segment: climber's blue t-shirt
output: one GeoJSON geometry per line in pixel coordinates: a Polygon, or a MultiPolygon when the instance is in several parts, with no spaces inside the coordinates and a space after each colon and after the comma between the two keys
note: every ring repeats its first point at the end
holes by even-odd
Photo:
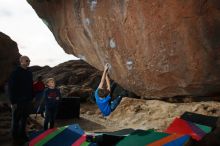
{"type": "Polygon", "coordinates": [[[100,110],[104,116],[106,116],[110,115],[111,111],[111,109],[109,104],[110,98],[111,100],[110,94],[104,98],[99,97],[98,92],[98,87],[97,90],[96,89],[95,94],[96,102],[100,110]]]}

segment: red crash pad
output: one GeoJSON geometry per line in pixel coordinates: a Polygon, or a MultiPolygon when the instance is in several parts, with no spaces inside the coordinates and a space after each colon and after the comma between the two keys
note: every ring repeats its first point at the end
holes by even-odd
{"type": "Polygon", "coordinates": [[[193,123],[189,122],[179,118],[175,118],[174,120],[165,131],[166,133],[170,133],[170,134],[174,133],[181,134],[187,134],[189,135],[194,139],[198,141],[199,140],[201,140],[204,135],[203,136],[200,132],[202,131],[195,130],[196,128],[195,129],[196,124],[193,125],[193,123]]]}

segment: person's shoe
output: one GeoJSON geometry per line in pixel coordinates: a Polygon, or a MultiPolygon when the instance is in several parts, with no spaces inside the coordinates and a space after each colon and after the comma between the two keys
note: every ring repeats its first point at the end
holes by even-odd
{"type": "Polygon", "coordinates": [[[117,97],[122,98],[124,97],[120,95],[117,97]]]}

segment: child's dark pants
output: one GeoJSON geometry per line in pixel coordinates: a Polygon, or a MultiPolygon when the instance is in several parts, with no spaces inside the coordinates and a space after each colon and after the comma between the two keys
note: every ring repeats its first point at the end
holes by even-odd
{"type": "Polygon", "coordinates": [[[44,126],[44,130],[47,130],[48,128],[48,124],[50,124],[50,128],[53,128],[54,126],[54,124],[57,112],[57,107],[50,108],[46,107],[45,110],[45,115],[44,126]]]}

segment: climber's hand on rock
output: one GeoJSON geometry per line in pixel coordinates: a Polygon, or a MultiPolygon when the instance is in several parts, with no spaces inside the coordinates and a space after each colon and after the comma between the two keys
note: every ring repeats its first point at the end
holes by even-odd
{"type": "Polygon", "coordinates": [[[108,62],[105,66],[105,70],[106,72],[109,68],[109,66],[108,62]]]}

